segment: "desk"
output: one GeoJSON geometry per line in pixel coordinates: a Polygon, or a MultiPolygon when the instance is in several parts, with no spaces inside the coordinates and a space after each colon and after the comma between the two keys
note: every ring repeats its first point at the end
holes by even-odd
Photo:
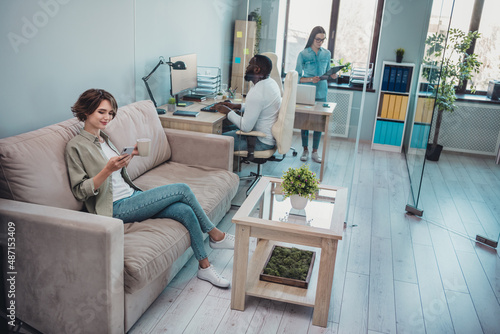
{"type": "MultiPolygon", "coordinates": [[[[195,102],[191,105],[184,107],[176,107],[180,110],[199,111],[200,113],[197,117],[181,116],[174,116],[172,111],[159,116],[163,127],[191,131],[218,134],[222,134],[222,123],[226,116],[216,112],[206,112],[200,111],[201,107],[214,103],[213,99],[202,102],[195,102]]],[[[323,144],[322,159],[319,178],[322,182],[327,159],[329,143],[329,137],[328,132],[330,119],[337,103],[328,102],[329,107],[323,107],[323,102],[316,102],[315,105],[307,105],[297,104],[294,124],[294,128],[308,130],[319,131],[323,132],[323,144]]],[[[163,109],[168,109],[166,104],[159,107],[163,109]]],[[[236,104],[245,101],[235,101],[236,104]]]]}
{"type": "MultiPolygon", "coordinates": [[[[222,123],[226,116],[217,112],[208,112],[200,111],[201,108],[207,105],[214,103],[213,99],[202,102],[195,102],[191,105],[184,107],[176,107],[180,110],[195,111],[199,111],[200,113],[197,117],[181,116],[174,116],[172,112],[167,111],[166,114],[159,115],[160,120],[164,128],[171,128],[175,129],[199,132],[217,134],[222,134],[222,123]]],[[[167,104],[158,107],[167,110],[167,104]]]]}
{"type": "Polygon", "coordinates": [[[342,237],[347,204],[348,188],[320,185],[319,194],[316,199],[308,203],[305,210],[293,212],[289,199],[283,200],[277,197],[282,194],[280,185],[281,179],[262,177],[258,183],[233,217],[232,221],[235,225],[235,240],[231,297],[231,309],[245,311],[245,296],[252,296],[307,306],[314,308],[312,323],[317,326],[327,327],[330,302],[338,242],[342,237]],[[317,254],[308,288],[304,289],[260,280],[258,275],[262,272],[273,244],[289,243],[313,247],[317,254]],[[249,260],[250,237],[258,238],[255,250],[249,260]]]}
{"type": "Polygon", "coordinates": [[[305,130],[319,131],[323,132],[323,142],[322,159],[319,178],[322,182],[328,153],[330,135],[329,137],[329,127],[330,119],[336,106],[336,103],[328,102],[329,107],[323,107],[324,102],[316,102],[315,105],[309,105],[297,104],[294,124],[294,128],[305,130]]]}

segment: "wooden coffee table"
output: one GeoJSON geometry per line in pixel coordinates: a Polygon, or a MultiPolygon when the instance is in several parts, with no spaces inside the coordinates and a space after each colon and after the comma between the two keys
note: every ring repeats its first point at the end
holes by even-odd
{"type": "Polygon", "coordinates": [[[316,199],[308,204],[305,210],[298,211],[291,208],[289,199],[283,200],[280,186],[281,180],[276,178],[262,177],[231,221],[236,224],[236,238],[234,254],[231,300],[231,309],[244,311],[246,295],[253,296],[307,306],[314,308],[313,325],[326,327],[327,323],[338,241],[342,239],[347,203],[347,188],[321,185],[319,195],[316,199]],[[284,243],[314,247],[317,255],[308,289],[261,281],[259,277],[273,245],[284,243]],[[254,252],[249,262],[249,237],[256,237],[258,241],[254,252]]]}

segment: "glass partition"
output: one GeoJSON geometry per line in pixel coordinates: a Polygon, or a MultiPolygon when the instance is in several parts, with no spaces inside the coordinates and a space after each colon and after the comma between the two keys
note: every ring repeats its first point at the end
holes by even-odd
{"type": "MultiPolygon", "coordinates": [[[[493,247],[498,243],[500,236],[500,221],[498,217],[498,190],[500,166],[494,162],[500,150],[500,115],[497,113],[500,103],[487,96],[487,80],[498,73],[498,59],[491,56],[491,48],[495,49],[499,25],[492,10],[492,3],[486,1],[443,0],[434,2],[428,36],[438,33],[443,35],[442,45],[453,45],[458,38],[452,36],[451,29],[460,29],[465,35],[470,31],[478,31],[482,34],[468,50],[468,54],[475,53],[478,60],[482,62],[479,72],[471,75],[462,87],[455,87],[457,100],[449,103],[454,105],[452,112],[446,111],[438,112],[436,104],[436,91],[446,64],[448,58],[460,64],[460,58],[452,56],[457,50],[444,52],[435,64],[422,64],[420,70],[420,77],[414,110],[411,135],[407,140],[405,148],[411,187],[411,192],[408,200],[410,212],[421,214],[426,221],[453,232],[452,242],[458,247],[468,247],[467,239],[479,241],[493,247]],[[476,86],[476,93],[470,90],[472,84],[476,86]],[[434,149],[434,144],[438,144],[440,149],[434,149]],[[492,46],[485,49],[485,45],[492,46]]],[[[444,101],[443,95],[437,98],[444,101]]]]}
{"type": "MultiPolygon", "coordinates": [[[[242,103],[252,85],[244,79],[245,70],[254,54],[263,53],[270,54],[278,75],[270,75],[286,89],[285,75],[296,68],[298,54],[305,49],[309,35],[315,26],[324,26],[325,32],[322,48],[332,50],[324,65],[325,72],[332,64],[345,63],[357,64],[357,82],[352,83],[349,79],[354,77],[351,65],[338,74],[343,80],[332,79],[324,80],[324,96],[307,96],[308,81],[299,84],[306,86],[296,98],[300,106],[295,108],[295,120],[292,133],[291,148],[284,157],[278,151],[274,154],[279,161],[269,161],[260,165],[238,158],[234,158],[235,172],[241,177],[240,190],[233,204],[241,204],[245,198],[245,191],[255,177],[245,180],[245,176],[256,173],[279,178],[290,167],[299,167],[305,163],[328,185],[343,186],[352,190],[357,150],[364,151],[366,145],[358,147],[360,138],[365,140],[371,136],[370,126],[361,129],[366,89],[371,87],[374,64],[368,65],[375,22],[376,0],[364,7],[373,16],[360,15],[357,19],[364,24],[356,30],[360,41],[356,46],[356,50],[339,49],[335,51],[335,39],[340,46],[351,32],[352,24],[345,18],[354,16],[353,8],[339,6],[339,1],[317,0],[314,4],[308,3],[306,7],[299,1],[274,0],[270,1],[254,0],[225,3],[197,2],[197,11],[193,13],[192,4],[185,2],[167,3],[155,0],[136,1],[136,39],[135,58],[136,100],[151,99],[150,91],[159,108],[167,111],[159,116],[164,126],[188,130],[168,109],[171,89],[170,77],[172,71],[183,72],[166,64],[171,57],[193,54],[197,55],[198,89],[181,94],[195,94],[201,91],[205,98],[204,104],[216,103],[227,99],[236,104],[242,103]],[[220,82],[215,91],[207,94],[203,91],[213,77],[220,82]],[[185,18],[188,14],[191,22],[197,22],[196,27],[186,27],[185,18]],[[365,67],[371,68],[366,85],[363,71],[365,67]],[[157,65],[158,67],[147,79],[149,93],[143,80],[157,65]],[[303,15],[304,8],[309,8],[315,15],[303,15]],[[306,138],[308,153],[303,157],[306,138]],[[302,129],[308,129],[309,134],[302,133],[302,129]]],[[[201,111],[196,120],[208,117],[216,118],[220,113],[206,113],[189,106],[178,105],[171,108],[177,110],[201,111]]],[[[201,129],[205,132],[222,133],[231,123],[227,121],[214,120],[220,128],[201,129]]],[[[311,74],[302,72],[301,77],[310,78],[311,74]]],[[[365,114],[368,124],[371,117],[365,114]]]]}
{"type": "MultiPolygon", "coordinates": [[[[429,45],[425,44],[420,46],[424,57],[416,70],[418,75],[416,90],[412,92],[410,101],[414,102],[410,106],[408,127],[403,146],[407,165],[410,182],[410,195],[408,199],[409,209],[414,208],[418,214],[421,187],[424,170],[427,149],[433,116],[436,96],[436,89],[439,83],[441,67],[441,59],[433,58],[434,64],[430,65],[425,60],[429,51],[429,45]]],[[[438,33],[447,34],[453,8],[453,1],[434,1],[429,22],[429,28],[424,32],[426,41],[433,34],[438,33]]]]}
{"type": "MultiPolygon", "coordinates": [[[[377,1],[363,5],[370,14],[360,13],[354,18],[353,10],[347,6],[339,7],[339,1],[316,0],[312,2],[275,0],[271,1],[249,0],[249,17],[255,17],[257,25],[257,44],[259,53],[272,53],[276,55],[277,61],[276,66],[286,91],[285,76],[292,70],[300,70],[299,76],[304,78],[299,84],[297,92],[292,148],[281,162],[268,162],[262,165],[261,173],[268,176],[280,177],[290,167],[298,167],[305,164],[322,179],[322,183],[334,186],[343,186],[349,188],[350,194],[355,196],[353,180],[356,156],[356,149],[365,150],[358,147],[359,139],[364,135],[359,127],[363,121],[364,96],[366,89],[371,85],[363,85],[365,79],[363,70],[369,62],[377,1]],[[311,86],[307,80],[313,76],[302,63],[298,67],[299,54],[305,50],[312,30],[317,26],[322,26],[325,31],[321,47],[331,53],[325,64],[325,71],[331,66],[340,63],[357,63],[361,70],[358,74],[359,81],[353,84],[350,80],[352,72],[352,65],[339,74],[345,81],[330,78],[324,81],[325,90],[323,94],[308,96],[308,90],[311,86]],[[354,49],[335,49],[335,45],[341,45],[348,33],[359,41],[354,49]],[[354,33],[351,29],[353,26],[347,17],[359,20],[354,33]],[[309,133],[304,133],[301,129],[307,129],[309,133]],[[308,153],[304,154],[306,144],[308,153]]],[[[256,171],[255,164],[242,164],[240,176],[248,175],[250,171],[256,171]]],[[[372,80],[372,72],[366,77],[369,84],[372,80]]],[[[277,151],[276,156],[281,157],[277,151]]]]}

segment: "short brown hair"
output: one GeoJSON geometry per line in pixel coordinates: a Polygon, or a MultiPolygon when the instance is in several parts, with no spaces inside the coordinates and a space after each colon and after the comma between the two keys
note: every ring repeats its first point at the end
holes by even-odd
{"type": "Polygon", "coordinates": [[[108,100],[112,106],[113,110],[112,116],[115,117],[118,109],[116,101],[112,94],[104,90],[100,89],[89,89],[81,94],[77,101],[71,108],[74,115],[76,117],[81,121],[85,121],[88,115],[92,114],[99,106],[103,100],[108,100]]]}

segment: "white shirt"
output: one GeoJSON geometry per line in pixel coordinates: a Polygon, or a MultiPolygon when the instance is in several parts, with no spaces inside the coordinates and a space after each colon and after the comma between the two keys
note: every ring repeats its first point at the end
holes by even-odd
{"type": "Polygon", "coordinates": [[[240,129],[245,132],[258,131],[265,133],[267,137],[256,137],[262,142],[269,145],[275,145],[275,140],[272,135],[271,129],[276,121],[281,103],[281,94],[277,84],[271,77],[258,82],[255,86],[250,89],[246,97],[246,102],[242,107],[243,116],[240,116],[233,111],[227,114],[228,119],[240,129]]]}
{"type": "MultiPolygon", "coordinates": [[[[121,174],[121,169],[120,169],[112,173],[111,178],[112,176],[112,186],[113,202],[123,198],[129,197],[133,194],[134,190],[126,183],[121,174]]],[[[101,143],[101,147],[108,160],[112,157],[119,156],[116,152],[112,150],[106,142],[101,143]]]]}

